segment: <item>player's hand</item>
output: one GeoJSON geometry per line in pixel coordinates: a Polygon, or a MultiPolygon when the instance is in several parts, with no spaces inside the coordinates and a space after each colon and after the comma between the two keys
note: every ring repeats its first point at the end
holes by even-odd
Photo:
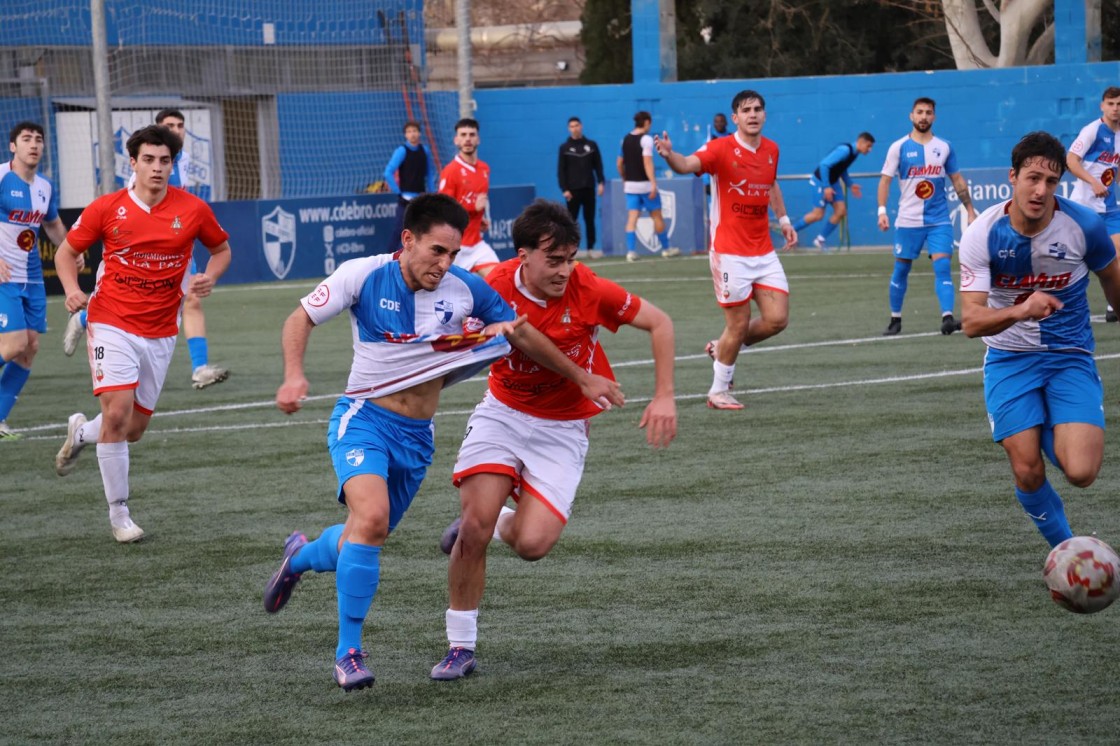
{"type": "Polygon", "coordinates": [[[831,187],[826,187],[823,192],[823,195],[826,201],[827,202],[832,203],[836,195],[836,190],[831,187]]]}
{"type": "Polygon", "coordinates": [[[528,321],[528,315],[522,315],[511,321],[498,322],[485,326],[480,333],[487,336],[509,335],[528,321]]]}
{"type": "Polygon", "coordinates": [[[475,207],[476,211],[485,211],[488,206],[488,194],[484,193],[477,196],[475,202],[475,207]]]}
{"type": "Polygon", "coordinates": [[[190,279],[188,289],[188,293],[200,298],[209,296],[214,286],[214,280],[204,273],[195,273],[190,279]]]}
{"type": "Polygon", "coordinates": [[[566,190],[561,193],[566,201],[570,201],[572,199],[572,195],[570,191],[566,190]]]}
{"type": "Polygon", "coordinates": [[[648,196],[650,200],[656,199],[658,194],[658,188],[656,184],[652,185],[652,186],[648,196]]]}
{"type": "Polygon", "coordinates": [[[781,227],[782,234],[786,242],[782,249],[783,250],[787,250],[797,245],[797,233],[791,224],[783,224],[781,227]]]}
{"type": "Polygon", "coordinates": [[[601,181],[597,187],[597,192],[598,196],[602,196],[604,192],[604,185],[601,181]]]}
{"type": "Polygon", "coordinates": [[[1033,291],[1019,306],[1024,319],[1039,320],[1046,318],[1062,308],[1064,304],[1056,297],[1043,291],[1033,291]]]}
{"type": "Polygon", "coordinates": [[[858,198],[862,198],[862,187],[858,184],[852,184],[849,188],[849,190],[854,197],[858,198]]]}
{"type": "Polygon", "coordinates": [[[1103,198],[1108,196],[1109,190],[1100,180],[1095,180],[1090,184],[1094,195],[1099,198],[1103,198]]]}
{"type": "Polygon", "coordinates": [[[580,380],[579,385],[583,395],[604,410],[609,410],[614,406],[624,406],[625,400],[619,383],[603,376],[588,373],[580,380]]]}
{"type": "Polygon", "coordinates": [[[11,269],[8,263],[7,263],[2,259],[0,259],[0,283],[6,283],[10,281],[11,275],[11,269]]]}
{"type": "Polygon", "coordinates": [[[677,414],[675,401],[673,396],[665,396],[655,396],[647,406],[639,423],[640,428],[646,429],[647,444],[655,448],[666,448],[675,437],[677,430],[677,414]]]}
{"type": "Polygon", "coordinates": [[[977,214],[973,206],[971,204],[967,209],[967,223],[964,225],[962,225],[962,230],[969,225],[971,225],[977,218],[977,214]]]}
{"type": "Polygon", "coordinates": [[[672,152],[672,145],[671,140],[667,132],[663,131],[660,136],[654,135],[654,145],[655,149],[663,158],[667,158],[672,152]]]}
{"type": "Polygon", "coordinates": [[[300,410],[302,403],[307,397],[309,383],[305,377],[301,376],[293,379],[286,379],[279,388],[276,395],[276,405],[282,411],[288,414],[292,414],[300,410]]]}
{"type": "Polygon", "coordinates": [[[889,228],[889,217],[885,214],[879,215],[877,220],[878,226],[880,230],[886,232],[889,228]]]}
{"type": "Polygon", "coordinates": [[[490,225],[490,221],[487,217],[483,216],[480,222],[480,232],[484,233],[489,231],[490,225]]]}
{"type": "Polygon", "coordinates": [[[78,290],[74,292],[67,294],[65,301],[65,306],[70,313],[75,313],[86,307],[88,302],[88,298],[84,292],[78,290]]]}

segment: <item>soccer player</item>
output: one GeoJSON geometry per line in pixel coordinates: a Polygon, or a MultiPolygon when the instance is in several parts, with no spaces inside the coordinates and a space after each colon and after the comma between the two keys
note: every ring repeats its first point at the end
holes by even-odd
{"type": "Polygon", "coordinates": [[[46,297],[41,260],[38,248],[40,226],[54,243],[59,244],[65,239],[65,229],[58,215],[58,199],[52,183],[37,172],[45,147],[43,127],[33,122],[24,121],[16,124],[9,133],[10,162],[0,164],[0,442],[16,440],[22,437],[7,425],[6,421],[30,375],[31,367],[39,347],[39,335],[46,332],[46,297]]]}
{"type": "Polygon", "coordinates": [[[185,291],[205,298],[229,265],[231,257],[228,236],[204,201],[181,189],[168,188],[168,179],[182,144],[178,136],[165,126],[151,125],[133,132],[126,145],[136,180],[134,186],[97,198],[84,211],[56,252],[55,265],[66,296],[66,307],[72,314],[88,306],[89,360],[94,394],[99,398],[101,413],[89,422],[81,412],[70,416],[66,438],[55,459],[56,472],[62,477],[72,473],[81,450],[95,442],[113,536],[121,544],[141,540],[145,532],[131,520],[129,509],[129,443],[140,441],[155,410],[178,335],[178,315],[185,291]],[[96,288],[88,300],[77,284],[77,256],[99,240],[103,243],[103,257],[96,288]],[[205,271],[185,278],[196,238],[211,254],[205,271]]]}
{"type": "Polygon", "coordinates": [[[398,194],[398,205],[396,221],[393,232],[394,240],[399,244],[404,214],[409,202],[421,193],[435,191],[436,167],[435,160],[428,146],[421,142],[421,131],[419,123],[415,121],[409,121],[404,124],[403,132],[406,141],[394,151],[385,168],[383,178],[390,191],[398,194]]]}
{"type": "MultiPolygon", "coordinates": [[[[1120,173],[1120,87],[1112,86],[1104,91],[1100,106],[1102,116],[1084,126],[1068,150],[1066,163],[1067,168],[1078,180],[1071,194],[1071,198],[1097,212],[1103,219],[1114,246],[1120,252],[1120,199],[1118,195],[1117,177],[1120,173]]],[[[1118,316],[1110,304],[1106,310],[1106,321],[1115,322],[1118,316]]]]}
{"type": "Polygon", "coordinates": [[[628,261],[638,261],[636,225],[642,212],[649,212],[660,245],[662,257],[671,257],[680,255],[679,248],[669,247],[668,235],[662,213],[662,207],[652,157],[654,146],[652,137],[648,134],[651,128],[652,118],[650,112],[640,111],[634,115],[635,128],[622,139],[620,154],[616,160],[617,169],[623,181],[623,188],[627,205],[627,217],[625,237],[628,261]]]}
{"type": "Polygon", "coordinates": [[[961,329],[953,314],[955,297],[951,273],[953,234],[945,188],[945,174],[949,176],[971,223],[976,217],[966,181],[959,172],[954,151],[950,143],[933,135],[931,130],[935,117],[935,102],[926,96],[914,101],[910,115],[912,132],[889,146],[882,170],[878,191],[878,225],[881,231],[888,230],[887,202],[893,178],[898,177],[900,189],[899,209],[895,223],[894,246],[895,264],[889,288],[890,321],[883,335],[897,335],[901,332],[903,303],[913,260],[921,256],[922,246],[926,246],[933,266],[935,291],[941,308],[941,333],[946,336],[961,329]]]}
{"type": "Polygon", "coordinates": [[[285,322],[282,334],[285,378],[277,393],[277,406],[287,414],[298,410],[310,387],[303,371],[303,360],[312,329],[344,311],[349,311],[353,333],[354,358],[346,391],[336,405],[329,425],[327,442],[337,476],[337,498],[348,508],[346,523],[327,528],[313,543],[298,531],[287,538],[281,565],[265,587],[264,609],[272,614],[284,607],[304,571],[336,572],[339,629],[334,678],[346,692],[370,686],[375,681],[362,647],[362,627],[378,587],[381,549],[411,503],[432,460],[434,417],[442,388],[468,378],[508,352],[510,341],[540,364],[578,382],[580,392],[603,407],[624,403],[619,385],[612,380],[581,369],[515,312],[482,279],[452,264],[470,220],[464,208],[447,195],[423,194],[412,200],[406,210],[401,252],[347,261],[305,298],[285,322]]]}
{"type": "MultiPolygon", "coordinates": [[[[476,666],[477,621],[485,583],[487,549],[492,537],[508,544],[519,557],[533,562],[546,556],[556,543],[569,519],[587,453],[589,420],[602,410],[581,396],[577,387],[517,352],[492,365],[487,394],[471,415],[454,470],[454,482],[460,489],[462,514],[441,536],[441,550],[451,555],[448,573],[450,604],[445,616],[449,651],[430,673],[432,679],[449,680],[467,676],[476,666]],[[516,511],[504,506],[511,495],[518,504],[516,511]]],[[[518,256],[500,264],[486,279],[499,294],[582,368],[614,377],[598,338],[601,326],[613,332],[626,323],[650,333],[655,370],[655,392],[639,424],[647,430],[647,442],[654,447],[667,447],[676,434],[677,420],[673,383],[674,337],[672,320],[663,311],[575,261],[580,239],[577,223],[559,204],[537,199],[515,220],[512,232],[518,256]]]]}
{"type": "Polygon", "coordinates": [[[812,243],[823,251],[827,251],[827,239],[846,215],[846,203],[840,181],[855,198],[862,198],[862,187],[852,182],[848,172],[849,168],[857,158],[870,152],[876,139],[868,132],[860,132],[855,143],[841,143],[820,162],[809,179],[809,185],[813,207],[793,228],[799,233],[824,217],[827,205],[831,205],[833,213],[812,243]]]}
{"type": "Polygon", "coordinates": [[[768,213],[771,208],[778,218],[786,248],[796,245],[797,236],[788,217],[777,178],[779,147],[761,134],[766,120],[765,102],[760,93],[745,89],[734,96],[731,108],[736,130],[733,136],[710,141],[688,157],[674,151],[667,132],[654,140],[658,152],[676,173],[710,173],[712,187],[710,264],[717,304],[723,309],[725,326],[719,339],[708,343],[707,349],[713,360],[713,382],[707,398],[709,408],[738,411],[744,407],[729,393],[740,349],[774,336],[787,327],[789,311],[789,284],[770,237],[768,213]],[[754,299],[759,315],[752,319],[750,303],[754,299]]]}
{"type": "MultiPolygon", "coordinates": [[[[200,298],[188,290],[183,303],[182,323],[192,367],[192,386],[197,390],[225,381],[229,375],[228,369],[210,364],[205,316],[200,298]]],[[[83,310],[69,319],[63,338],[64,353],[68,356],[73,355],[87,326],[87,312],[83,310]]],[[[185,142],[185,118],[182,112],[176,109],[164,109],[156,114],[155,123],[173,132],[181,141],[185,142]]],[[[171,186],[186,189],[189,183],[190,163],[189,153],[183,148],[175,160],[167,182],[171,186]]],[[[189,270],[191,276],[199,272],[192,252],[189,270]]],[[[131,188],[136,182],[135,172],[130,178],[127,186],[131,188]]]]}
{"type": "Polygon", "coordinates": [[[709,140],[713,140],[722,137],[730,136],[732,132],[728,130],[728,122],[725,114],[721,112],[714,115],[712,124],[709,129],[709,140]]]}
{"type": "Polygon", "coordinates": [[[1073,486],[1085,488],[1094,482],[1102,465],[1104,442],[1103,389],[1093,357],[1094,345],[1087,298],[1090,271],[1096,274],[1107,298],[1115,307],[1120,301],[1120,265],[1102,220],[1090,209],[1055,195],[1067,160],[1062,143],[1045,132],[1031,132],[1020,140],[1011,153],[1012,200],[987,209],[966,231],[960,243],[962,321],[965,335],[983,338],[988,348],[984,358],[985,401],[994,441],[1001,444],[1010,462],[1018,501],[1052,548],[1072,535],[1060,497],[1046,477],[1043,452],[1073,486]]]}
{"type": "Polygon", "coordinates": [[[568,122],[569,137],[559,148],[557,173],[559,185],[573,220],[578,220],[582,208],[586,230],[586,242],[589,253],[593,251],[597,237],[595,224],[596,196],[602,196],[605,180],[603,164],[600,149],[596,142],[584,136],[581,120],[573,115],[568,122]]]}
{"type": "Polygon", "coordinates": [[[471,219],[462,237],[462,247],[455,258],[455,265],[485,277],[498,262],[498,257],[492,248],[482,237],[482,233],[488,231],[490,223],[488,215],[490,174],[489,166],[478,158],[480,124],[474,119],[464,118],[456,122],[454,142],[458,152],[454,160],[443,169],[440,176],[439,192],[453,197],[466,209],[471,219]]]}

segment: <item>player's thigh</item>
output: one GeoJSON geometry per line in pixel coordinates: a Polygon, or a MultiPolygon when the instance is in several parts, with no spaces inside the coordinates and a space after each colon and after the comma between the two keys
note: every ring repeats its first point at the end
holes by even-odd
{"type": "Polygon", "coordinates": [[[523,433],[520,445],[523,464],[517,498],[520,507],[530,503],[539,504],[562,524],[566,523],[571,514],[577,490],[583,475],[588,447],[588,420],[550,420],[533,417],[532,427],[523,433]]]}
{"type": "Polygon", "coordinates": [[[896,259],[913,261],[920,256],[927,234],[927,229],[919,227],[895,227],[893,254],[896,259]]]}
{"type": "Polygon", "coordinates": [[[1006,453],[1017,484],[1022,488],[1032,491],[1040,487],[1045,476],[1045,466],[1042,459],[1041,448],[1041,426],[1033,426],[1019,431],[1000,440],[999,443],[1006,453]]]}
{"type": "Polygon", "coordinates": [[[346,540],[360,543],[377,545],[384,541],[390,531],[389,525],[391,509],[388,484],[381,476],[373,474],[356,474],[345,481],[343,488],[343,501],[349,509],[345,528],[346,540]]]}
{"type": "Polygon", "coordinates": [[[812,177],[808,183],[808,194],[810,202],[814,209],[813,212],[819,212],[823,215],[824,209],[828,203],[828,201],[825,196],[825,185],[818,182],[812,177]]]}
{"type": "Polygon", "coordinates": [[[1045,392],[1048,426],[1054,428],[1055,450],[1062,465],[1072,480],[1079,481],[1086,478],[1094,478],[1099,471],[1103,456],[1105,422],[1103,388],[1095,362],[1090,355],[1050,353],[1047,357],[1047,371],[1045,392]]]}
{"type": "MultiPolygon", "coordinates": [[[[1,283],[0,288],[0,353],[4,360],[9,360],[24,352],[29,342],[28,330],[35,328],[33,321],[28,315],[28,301],[25,283],[1,283]]],[[[43,329],[45,332],[45,302],[44,300],[43,329]]]]}
{"type": "Polygon", "coordinates": [[[847,204],[842,195],[838,193],[837,198],[832,202],[834,216],[839,220],[847,216],[847,204]]]}
{"type": "Polygon", "coordinates": [[[1047,424],[1047,405],[1045,391],[1047,374],[1044,361],[1038,356],[1050,353],[1012,353],[989,349],[985,356],[984,371],[984,391],[986,407],[993,440],[1000,442],[1018,433],[1047,424]]]}
{"type": "Polygon", "coordinates": [[[754,294],[754,300],[759,310],[760,317],[769,323],[783,328],[788,324],[789,310],[789,298],[788,293],[771,287],[756,287],[754,294]]]}
{"type": "Polygon", "coordinates": [[[1104,429],[1095,425],[1071,422],[1054,426],[1054,444],[1055,454],[1064,471],[1072,482],[1077,483],[1094,480],[1099,473],[1103,462],[1105,434],[1104,429]]]}
{"type": "MultiPolygon", "coordinates": [[[[23,355],[27,351],[30,344],[30,330],[26,329],[20,329],[15,331],[6,331],[0,332],[0,359],[6,362],[17,358],[23,355]]],[[[3,321],[3,315],[0,311],[0,321],[3,321]]]]}

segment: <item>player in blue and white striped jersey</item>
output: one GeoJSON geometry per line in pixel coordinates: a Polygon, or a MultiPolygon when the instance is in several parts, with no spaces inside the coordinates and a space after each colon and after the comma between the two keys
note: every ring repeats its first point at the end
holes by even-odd
{"type": "Polygon", "coordinates": [[[7,426],[6,420],[30,374],[31,365],[38,349],[39,335],[46,332],[46,296],[39,247],[39,232],[42,227],[53,242],[61,244],[67,233],[58,215],[58,200],[52,183],[37,172],[45,147],[43,127],[35,123],[24,121],[13,126],[9,137],[10,161],[0,165],[0,370],[0,441],[19,439],[20,435],[7,426]]]}
{"type": "Polygon", "coordinates": [[[1103,462],[1104,434],[1103,389],[1093,357],[1094,344],[1086,295],[1090,272],[1096,274],[1110,303],[1120,303],[1120,264],[1101,218],[1086,207],[1055,195],[1065,167],[1066,153],[1059,140],[1042,131],[1024,136],[1012,151],[1012,200],[988,208],[965,232],[960,244],[962,328],[969,337],[983,337],[988,348],[984,360],[985,401],[994,440],[1002,445],[1010,461],[1019,502],[1052,547],[1072,536],[1060,497],[1047,480],[1043,452],[1079,488],[1094,483],[1103,462]]]}
{"type": "Polygon", "coordinates": [[[890,322],[883,335],[895,335],[901,331],[902,309],[913,260],[920,256],[923,245],[927,247],[934,271],[934,284],[942,315],[941,332],[947,335],[961,328],[953,316],[955,295],[951,275],[953,236],[944,178],[950,178],[971,223],[976,217],[966,182],[959,172],[954,151],[950,143],[933,135],[931,130],[935,115],[935,101],[921,96],[914,102],[910,116],[912,132],[889,145],[878,189],[878,226],[883,232],[888,229],[887,203],[891,181],[897,176],[900,188],[899,208],[895,223],[894,246],[895,264],[889,287],[890,322]]]}

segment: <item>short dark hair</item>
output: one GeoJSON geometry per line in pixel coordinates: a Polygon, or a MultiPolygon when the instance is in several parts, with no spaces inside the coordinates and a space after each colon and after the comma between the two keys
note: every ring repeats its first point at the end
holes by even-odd
{"type": "Polygon", "coordinates": [[[1037,158],[1047,162],[1055,168],[1060,176],[1064,174],[1066,169],[1066,150],[1059,140],[1045,131],[1033,131],[1023,136],[1012,150],[1011,157],[1012,171],[1017,174],[1022,166],[1030,159],[1037,158]]]}
{"type": "Polygon", "coordinates": [[[9,143],[15,143],[22,132],[29,131],[36,133],[45,138],[45,133],[42,126],[32,121],[21,121],[14,126],[10,131],[9,138],[9,143]]]}
{"type": "Polygon", "coordinates": [[[404,124],[402,128],[402,132],[406,132],[410,128],[414,128],[420,131],[421,127],[417,121],[411,120],[407,120],[404,124]]]}
{"type": "Polygon", "coordinates": [[[1102,95],[1102,101],[1108,99],[1120,97],[1120,87],[1116,86],[1111,86],[1106,88],[1102,95]]]}
{"type": "Polygon", "coordinates": [[[177,157],[182,148],[182,142],[178,136],[167,128],[157,125],[149,125],[135,131],[128,139],[126,145],[130,158],[134,159],[138,158],[140,147],[144,144],[159,146],[163,145],[169,148],[172,161],[177,157]]]}
{"type": "Polygon", "coordinates": [[[156,124],[162,124],[163,121],[169,117],[174,117],[184,121],[186,119],[182,111],[172,108],[166,108],[157,113],[154,120],[156,124]]]}
{"type": "Polygon", "coordinates": [[[467,127],[475,129],[476,131],[480,131],[480,126],[478,121],[472,118],[461,118],[455,123],[453,132],[457,132],[460,128],[467,127]]]}
{"type": "Polygon", "coordinates": [[[936,110],[936,102],[932,98],[926,97],[919,97],[912,103],[912,111],[920,104],[928,104],[932,109],[936,110]]]}
{"type": "Polygon", "coordinates": [[[570,124],[574,122],[582,124],[582,123],[579,117],[573,116],[568,119],[568,124],[570,124]]]}
{"type": "Polygon", "coordinates": [[[559,203],[539,198],[526,207],[513,223],[511,233],[515,248],[523,248],[530,251],[542,248],[542,244],[551,239],[547,248],[579,246],[580,240],[580,231],[567,208],[559,203]]]}
{"type": "Polygon", "coordinates": [[[634,115],[633,119],[636,127],[639,127],[652,120],[652,117],[650,113],[646,111],[639,111],[634,115]]]}
{"type": "Polygon", "coordinates": [[[403,220],[403,228],[418,236],[427,234],[436,226],[447,225],[456,229],[461,235],[465,230],[469,221],[469,214],[456,200],[448,195],[437,193],[425,193],[417,196],[408,203],[403,220]]]}
{"type": "Polygon", "coordinates": [[[862,139],[874,144],[875,140],[874,136],[870,132],[864,131],[857,136],[857,140],[862,139]]]}
{"type": "Polygon", "coordinates": [[[763,110],[765,110],[765,100],[763,96],[756,91],[749,89],[745,89],[737,93],[733,99],[731,105],[731,109],[732,113],[736,113],[740,103],[753,98],[758,100],[763,110]]]}

